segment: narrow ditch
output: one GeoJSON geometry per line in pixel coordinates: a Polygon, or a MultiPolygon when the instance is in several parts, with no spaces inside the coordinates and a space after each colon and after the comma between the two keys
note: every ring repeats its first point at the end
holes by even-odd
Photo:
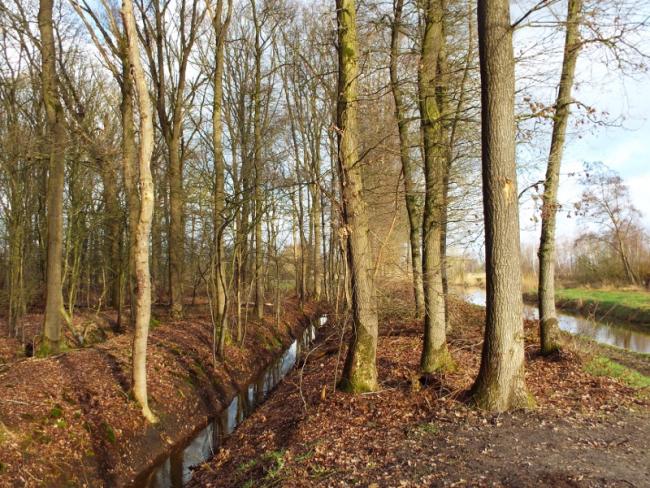
{"type": "Polygon", "coordinates": [[[136,488],[180,488],[190,481],[193,467],[203,463],[213,457],[226,437],[231,434],[240,423],[254,412],[268,397],[270,393],[295,366],[304,351],[312,344],[316,337],[316,329],[326,323],[328,317],[324,315],[312,321],[303,331],[301,336],[293,341],[289,347],[266,368],[256,379],[240,390],[227,407],[220,412],[205,426],[184,442],[178,444],[163,458],[137,476],[132,486],[136,488]]]}

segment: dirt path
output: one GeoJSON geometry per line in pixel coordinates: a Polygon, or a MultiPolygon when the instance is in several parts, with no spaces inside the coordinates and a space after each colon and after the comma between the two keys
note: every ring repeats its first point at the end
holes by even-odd
{"type": "MultiPolygon", "coordinates": [[[[355,397],[332,390],[337,360],[335,335],[313,352],[302,373],[296,371],[272,394],[271,398],[228,439],[213,461],[201,467],[193,479],[194,486],[302,486],[367,486],[371,488],[389,486],[580,486],[650,486],[650,408],[639,392],[608,378],[594,377],[584,372],[582,355],[570,351],[552,360],[538,358],[533,345],[527,347],[527,384],[538,402],[537,410],[497,416],[475,411],[462,400],[479,365],[481,311],[473,306],[455,305],[454,330],[450,341],[452,353],[460,367],[458,372],[442,377],[418,378],[416,373],[420,347],[419,325],[394,318],[385,318],[378,354],[381,392],[355,397]]],[[[322,335],[332,334],[332,330],[323,330],[322,335]]]]}

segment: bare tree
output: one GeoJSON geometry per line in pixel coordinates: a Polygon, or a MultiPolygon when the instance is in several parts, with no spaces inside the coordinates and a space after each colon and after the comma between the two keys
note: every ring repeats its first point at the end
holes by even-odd
{"type": "Polygon", "coordinates": [[[423,218],[422,244],[423,252],[422,260],[425,310],[424,317],[424,341],[420,364],[421,371],[428,373],[447,370],[454,366],[447,347],[446,336],[445,299],[443,284],[443,261],[442,256],[443,220],[446,214],[444,188],[447,171],[447,160],[443,136],[443,125],[441,109],[438,97],[439,69],[440,54],[444,41],[442,24],[444,11],[441,0],[428,0],[425,4],[424,19],[424,32],[420,65],[418,77],[420,114],[424,144],[425,184],[426,191],[423,218]]]}
{"type": "Polygon", "coordinates": [[[555,106],[551,144],[544,184],[542,211],[542,225],[538,255],[539,259],[539,272],[538,299],[540,323],[540,346],[543,354],[550,354],[559,348],[558,342],[559,330],[555,309],[555,238],[556,216],[558,207],[557,196],[561,163],[568,121],[570,116],[571,94],[574,81],[576,64],[581,45],[579,29],[582,6],[582,0],[569,0],[567,6],[565,43],[562,70],[555,106]]]}
{"type": "Polygon", "coordinates": [[[515,164],[514,73],[514,62],[509,0],[478,0],[478,32],[481,79],[483,192],[484,204],[487,293],[485,334],[479,373],[472,388],[472,395],[477,405],[485,410],[500,411],[531,406],[532,400],[526,390],[524,376],[524,334],[522,316],[522,307],[517,180],[515,164]]]}
{"type": "Polygon", "coordinates": [[[141,63],[139,42],[134,17],[132,0],[123,0],[121,13],[125,28],[128,45],[128,56],[138,102],[140,126],[139,155],[139,178],[140,194],[139,217],[135,238],[135,249],[134,253],[136,284],[135,327],[133,342],[132,364],[133,392],[136,400],[141,406],[144,417],[150,422],[155,423],[157,419],[148,406],[146,364],[148,332],[151,314],[151,280],[149,264],[149,243],[152,222],[154,191],[150,165],[153,148],[153,115],[143,68],[141,63]]]}
{"type": "Polygon", "coordinates": [[[58,352],[64,341],[62,334],[61,323],[63,309],[62,280],[63,226],[63,199],[65,176],[65,156],[66,134],[63,108],[60,99],[56,66],[56,56],[53,20],[53,0],[40,0],[38,18],[38,23],[41,36],[42,88],[43,103],[46,109],[49,150],[49,171],[47,189],[47,264],[46,305],[41,353],[45,355],[58,352]]]}
{"type": "Polygon", "coordinates": [[[364,197],[357,138],[357,109],[358,48],[356,30],[356,13],[354,0],[337,0],[338,48],[339,61],[338,100],[337,114],[338,160],[342,196],[344,229],[347,239],[347,257],[351,274],[352,294],[353,328],[342,377],[339,384],[340,388],[355,393],[374,391],[377,387],[376,352],[378,333],[378,321],[375,290],[372,273],[373,264],[372,253],[368,232],[367,212],[364,197]]]}
{"type": "Polygon", "coordinates": [[[391,88],[395,105],[395,116],[397,121],[400,149],[400,157],[402,168],[406,206],[409,222],[409,240],[411,255],[411,265],[413,276],[413,287],[416,309],[416,316],[421,318],[424,314],[424,295],[422,279],[421,231],[422,223],[422,218],[419,206],[419,200],[416,188],[414,165],[410,155],[410,141],[403,90],[399,77],[398,65],[401,43],[403,0],[393,0],[393,7],[394,16],[391,25],[390,74],[391,88]]]}
{"type": "Polygon", "coordinates": [[[585,220],[596,227],[595,231],[587,233],[581,238],[599,240],[606,243],[618,257],[628,282],[633,285],[639,285],[639,277],[632,264],[628,244],[630,237],[639,232],[640,226],[638,222],[640,213],[632,204],[629,198],[629,191],[622,178],[615,172],[602,163],[587,163],[581,181],[584,188],[580,204],[580,213],[585,220]]]}

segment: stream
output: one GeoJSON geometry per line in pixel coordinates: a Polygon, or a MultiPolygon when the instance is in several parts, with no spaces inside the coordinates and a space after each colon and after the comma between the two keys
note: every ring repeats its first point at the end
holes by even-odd
{"type": "Polygon", "coordinates": [[[184,444],[177,446],[163,459],[137,477],[133,486],[137,488],[181,488],[192,478],[192,467],[201,464],[214,456],[225,438],[246,418],[252,414],[258,406],[266,400],[269,394],[294,367],[301,355],[316,338],[316,328],[326,323],[326,316],[322,316],[305,328],[301,337],[293,341],[289,347],[252,382],[235,397],[228,406],[184,444]]]}
{"type": "MultiPolygon", "coordinates": [[[[614,346],[637,353],[650,353],[650,330],[641,328],[632,324],[619,322],[606,322],[596,321],[584,316],[571,314],[558,311],[557,315],[560,329],[572,334],[586,337],[594,340],[599,343],[614,346]]],[[[478,305],[485,306],[486,300],[486,293],[485,289],[472,288],[460,292],[466,301],[478,305]]],[[[524,303],[524,315],[531,319],[538,319],[538,308],[524,303]]]]}

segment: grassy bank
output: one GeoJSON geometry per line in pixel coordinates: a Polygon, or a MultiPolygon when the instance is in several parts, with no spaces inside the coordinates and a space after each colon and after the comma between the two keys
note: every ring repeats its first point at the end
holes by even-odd
{"type": "MultiPolygon", "coordinates": [[[[584,288],[565,288],[556,291],[556,303],[558,308],[579,313],[585,315],[592,316],[598,320],[614,320],[625,321],[645,326],[650,328],[650,293],[642,291],[623,290],[590,289],[584,288]]],[[[536,293],[527,293],[524,298],[528,301],[536,301],[536,293]]]]}

